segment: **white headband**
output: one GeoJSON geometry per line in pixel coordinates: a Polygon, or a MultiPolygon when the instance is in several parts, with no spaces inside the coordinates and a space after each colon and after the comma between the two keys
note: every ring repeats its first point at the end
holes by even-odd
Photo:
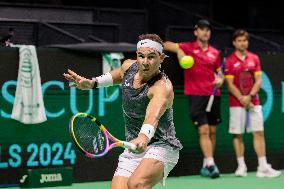
{"type": "Polygon", "coordinates": [[[163,52],[163,46],[159,43],[155,41],[149,39],[145,39],[140,41],[137,43],[137,49],[141,48],[142,47],[147,47],[157,50],[161,55],[163,52]]]}

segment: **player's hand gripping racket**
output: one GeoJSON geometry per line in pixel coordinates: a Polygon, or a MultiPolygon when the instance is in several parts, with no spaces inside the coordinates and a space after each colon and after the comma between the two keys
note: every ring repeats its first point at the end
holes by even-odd
{"type": "Polygon", "coordinates": [[[92,158],[96,158],[101,157],[107,154],[112,148],[117,147],[123,147],[127,149],[136,150],[136,145],[132,143],[119,140],[110,134],[104,126],[94,117],[86,113],[77,113],[70,119],[70,123],[69,127],[71,136],[75,144],[80,151],[88,157],[92,158]]]}
{"type": "MultiPolygon", "coordinates": [[[[252,72],[250,71],[244,71],[240,73],[239,78],[239,88],[242,95],[249,95],[253,86],[255,81],[254,80],[254,76],[252,72]]],[[[249,125],[250,120],[249,115],[249,108],[246,108],[245,126],[246,129],[249,125]]]]}
{"type": "MultiPolygon", "coordinates": [[[[206,107],[206,112],[211,112],[212,107],[214,100],[214,98],[218,89],[217,87],[214,87],[212,92],[209,98],[209,100],[206,107]]],[[[225,59],[224,59],[221,65],[221,70],[223,71],[225,59]]],[[[220,71],[217,76],[217,77],[221,77],[220,75],[220,71]]]]}

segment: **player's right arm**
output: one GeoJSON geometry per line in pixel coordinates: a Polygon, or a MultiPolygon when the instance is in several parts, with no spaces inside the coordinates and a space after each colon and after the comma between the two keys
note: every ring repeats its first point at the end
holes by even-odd
{"type": "Polygon", "coordinates": [[[257,94],[261,87],[261,72],[262,74],[261,70],[260,61],[258,56],[256,56],[256,70],[255,69],[254,74],[255,82],[250,92],[250,95],[253,96],[257,95],[257,94]]]}
{"type": "Polygon", "coordinates": [[[133,63],[134,63],[138,60],[128,59],[124,61],[120,69],[120,84],[121,82],[123,77],[125,73],[133,63]]]}
{"type": "Polygon", "coordinates": [[[238,99],[241,99],[242,97],[242,95],[240,91],[236,86],[234,83],[234,77],[231,75],[226,75],[225,79],[226,78],[228,88],[230,93],[238,99]]]}
{"type": "Polygon", "coordinates": [[[97,86],[103,85],[103,82],[110,83],[113,85],[120,84],[122,80],[123,76],[125,72],[135,61],[136,60],[132,60],[128,59],[130,60],[125,60],[123,64],[120,68],[115,69],[111,71],[110,72],[98,77],[96,77],[96,80],[90,79],[88,79],[84,77],[79,75],[73,71],[69,69],[68,68],[68,73],[64,73],[63,76],[69,81],[74,82],[68,86],[73,87],[75,87],[82,90],[86,90],[94,88],[95,84],[97,86]]]}
{"type": "Polygon", "coordinates": [[[177,43],[172,42],[168,41],[167,41],[162,45],[164,45],[164,49],[167,51],[171,52],[176,53],[179,60],[184,56],[186,56],[186,55],[182,49],[180,47],[179,49],[179,44],[177,43]]]}

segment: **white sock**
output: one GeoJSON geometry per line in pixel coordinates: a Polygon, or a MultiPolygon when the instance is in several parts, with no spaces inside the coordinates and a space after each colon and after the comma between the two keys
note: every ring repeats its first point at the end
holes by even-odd
{"type": "Polygon", "coordinates": [[[205,158],[205,160],[206,166],[210,166],[215,165],[213,157],[208,157],[210,158],[205,158]]]}
{"type": "Polygon", "coordinates": [[[242,157],[239,157],[237,158],[238,166],[246,166],[243,155],[242,157]]]}
{"type": "Polygon", "coordinates": [[[258,163],[260,167],[266,167],[267,165],[267,161],[266,156],[262,156],[264,157],[259,157],[258,159],[258,163]]]}
{"type": "Polygon", "coordinates": [[[203,158],[203,167],[202,165],[203,168],[206,167],[206,158],[203,158]]]}

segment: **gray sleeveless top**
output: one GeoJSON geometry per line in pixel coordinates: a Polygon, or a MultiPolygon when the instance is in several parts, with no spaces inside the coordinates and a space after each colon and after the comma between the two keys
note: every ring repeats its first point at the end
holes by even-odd
{"type": "MultiPolygon", "coordinates": [[[[138,72],[138,63],[133,63],[125,73],[122,82],[122,102],[123,112],[125,123],[125,130],[126,140],[129,141],[137,137],[139,133],[145,117],[147,107],[150,101],[147,95],[149,88],[157,81],[166,76],[164,73],[160,73],[147,82],[146,84],[137,89],[133,88],[133,82],[135,74],[138,72]]],[[[173,121],[173,110],[171,106],[169,109],[167,109],[160,119],[154,136],[148,144],[163,146],[165,145],[170,146],[174,149],[181,150],[182,146],[179,140],[175,136],[176,133],[173,121]]]]}

